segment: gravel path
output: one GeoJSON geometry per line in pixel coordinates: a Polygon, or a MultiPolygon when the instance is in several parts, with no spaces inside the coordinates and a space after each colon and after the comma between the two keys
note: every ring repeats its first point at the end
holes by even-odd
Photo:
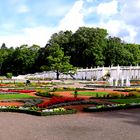
{"type": "Polygon", "coordinates": [[[133,110],[117,111],[108,112],[96,113],[80,113],[71,115],[49,116],[45,117],[41,117],[23,114],[17,113],[0,113],[0,140],[140,140],[140,109],[131,109],[133,110]]]}

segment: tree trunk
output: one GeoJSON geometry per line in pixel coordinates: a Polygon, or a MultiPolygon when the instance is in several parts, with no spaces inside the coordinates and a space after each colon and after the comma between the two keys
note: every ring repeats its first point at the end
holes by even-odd
{"type": "Polygon", "coordinates": [[[60,76],[59,71],[56,72],[57,80],[59,80],[59,74],[60,76]]]}

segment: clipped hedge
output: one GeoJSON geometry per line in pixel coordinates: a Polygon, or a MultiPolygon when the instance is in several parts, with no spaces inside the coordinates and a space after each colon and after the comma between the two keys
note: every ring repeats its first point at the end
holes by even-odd
{"type": "Polygon", "coordinates": [[[80,101],[76,101],[64,103],[55,104],[47,107],[49,108],[53,108],[66,106],[75,105],[82,105],[86,104],[84,105],[89,104],[100,105],[102,104],[94,101],[90,101],[82,100],[80,101]]]}
{"type": "Polygon", "coordinates": [[[51,92],[60,91],[73,91],[77,89],[74,87],[54,87],[51,92]]]}
{"type": "Polygon", "coordinates": [[[0,112],[11,112],[22,113],[34,115],[41,116],[41,112],[40,112],[33,110],[24,110],[16,108],[0,108],[0,112]]]}
{"type": "Polygon", "coordinates": [[[78,111],[71,109],[66,109],[68,110],[57,112],[40,112],[40,115],[43,116],[55,115],[59,115],[72,114],[76,113],[78,111]]]}
{"type": "Polygon", "coordinates": [[[140,108],[140,103],[132,103],[128,104],[119,104],[107,105],[103,105],[95,106],[87,107],[83,108],[83,111],[88,112],[98,112],[107,111],[120,110],[125,109],[136,108],[140,108]]]}
{"type": "Polygon", "coordinates": [[[28,109],[20,109],[16,107],[3,107],[5,108],[0,108],[0,112],[10,112],[23,113],[32,115],[41,116],[57,115],[58,115],[73,114],[77,112],[77,111],[72,109],[68,109],[63,111],[49,112],[44,112],[40,111],[36,108],[31,109],[27,110],[28,109]]]}

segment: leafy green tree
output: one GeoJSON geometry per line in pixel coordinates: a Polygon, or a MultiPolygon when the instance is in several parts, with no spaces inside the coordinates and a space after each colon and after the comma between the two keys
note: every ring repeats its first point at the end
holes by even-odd
{"type": "Polygon", "coordinates": [[[9,55],[12,50],[11,48],[9,49],[6,47],[5,43],[3,43],[0,49],[0,74],[4,74],[5,70],[4,66],[7,59],[8,59],[9,55]]]}
{"type": "Polygon", "coordinates": [[[125,43],[123,42],[122,41],[119,37],[111,37],[111,35],[108,39],[107,45],[104,51],[105,59],[105,66],[110,66],[112,65],[117,66],[118,64],[121,65],[129,65],[129,61],[132,57],[132,54],[128,51],[129,50],[125,48],[125,43]]]}
{"type": "Polygon", "coordinates": [[[48,47],[49,55],[47,58],[48,62],[48,66],[42,66],[42,69],[45,70],[51,70],[55,72],[56,72],[56,79],[58,80],[61,73],[66,74],[70,74],[74,72],[75,70],[75,69],[69,62],[70,57],[69,56],[65,56],[63,51],[58,44],[55,43],[53,44],[52,45],[48,47]]]}
{"type": "Polygon", "coordinates": [[[4,69],[5,73],[9,72],[9,71],[13,73],[15,75],[30,73],[36,72],[35,71],[33,67],[35,63],[36,57],[37,59],[38,51],[40,49],[36,49],[39,47],[33,46],[29,47],[28,45],[23,45],[19,47],[18,47],[13,50],[9,50],[9,54],[4,64],[2,65],[4,65],[4,69]]]}
{"type": "Polygon", "coordinates": [[[130,54],[131,54],[131,59],[130,57],[128,61],[130,66],[131,63],[131,65],[135,65],[140,64],[140,48],[138,44],[125,44],[125,47],[130,54]]]}
{"type": "Polygon", "coordinates": [[[73,34],[71,44],[72,42],[71,52],[72,56],[71,57],[71,61],[74,66],[81,67],[89,67],[100,66],[104,65],[104,57],[103,52],[104,48],[106,45],[106,41],[107,31],[105,29],[95,28],[83,27],[81,27],[73,34]]]}
{"type": "Polygon", "coordinates": [[[59,44],[60,47],[63,48],[64,54],[70,56],[68,55],[72,55],[70,53],[72,44],[71,46],[71,44],[72,32],[70,31],[61,31],[57,33],[54,33],[51,37],[51,38],[48,43],[47,45],[55,44],[53,43],[59,44]]]}

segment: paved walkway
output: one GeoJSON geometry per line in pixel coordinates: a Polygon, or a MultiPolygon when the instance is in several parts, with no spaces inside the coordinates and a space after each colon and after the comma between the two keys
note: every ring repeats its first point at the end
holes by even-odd
{"type": "Polygon", "coordinates": [[[134,109],[130,110],[126,110],[97,113],[90,113],[67,115],[50,116],[44,117],[40,117],[29,115],[18,113],[6,113],[0,112],[0,139],[3,140],[140,140],[140,109],[134,109]]]}

